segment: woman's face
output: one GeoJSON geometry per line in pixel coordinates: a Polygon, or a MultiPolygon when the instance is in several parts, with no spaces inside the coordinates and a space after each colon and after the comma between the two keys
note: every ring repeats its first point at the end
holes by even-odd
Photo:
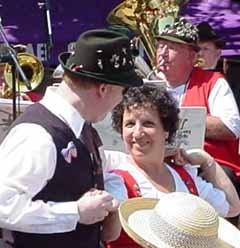
{"type": "Polygon", "coordinates": [[[160,157],[164,155],[165,141],[168,136],[168,132],[164,131],[162,124],[160,120],[158,112],[149,107],[139,107],[134,105],[124,111],[123,118],[123,125],[122,132],[123,140],[127,149],[130,154],[135,160],[141,158],[155,159],[156,158],[159,160],[160,157]]]}

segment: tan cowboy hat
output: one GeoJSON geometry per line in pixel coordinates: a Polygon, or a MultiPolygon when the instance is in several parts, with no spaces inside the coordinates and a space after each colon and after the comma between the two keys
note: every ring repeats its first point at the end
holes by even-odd
{"type": "Polygon", "coordinates": [[[208,203],[202,199],[194,195],[181,192],[173,192],[165,195],[161,200],[146,198],[132,198],[122,203],[119,210],[121,223],[123,228],[130,237],[143,247],[147,248],[151,247],[156,248],[221,248],[240,247],[240,231],[223,218],[219,217],[214,208],[208,203]]]}

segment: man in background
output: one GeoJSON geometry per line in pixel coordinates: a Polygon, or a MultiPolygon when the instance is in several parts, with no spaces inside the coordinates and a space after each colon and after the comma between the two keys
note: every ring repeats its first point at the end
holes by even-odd
{"type": "MultiPolygon", "coordinates": [[[[240,117],[238,109],[232,90],[222,74],[216,72],[195,67],[200,49],[198,41],[198,29],[184,18],[181,18],[166,24],[166,19],[156,23],[155,31],[154,35],[156,40],[157,53],[156,51],[157,67],[159,73],[164,75],[169,90],[177,102],[179,106],[205,106],[207,111],[204,149],[222,166],[230,176],[239,194],[240,192],[240,161],[239,148],[240,126],[240,117]]],[[[212,41],[204,44],[211,44],[210,47],[216,51],[216,55],[211,59],[202,57],[211,63],[206,64],[204,68],[211,69],[215,67],[220,55],[219,42],[221,43],[211,31],[214,41],[217,41],[218,47],[212,41]]],[[[238,220],[234,219],[232,222],[236,225],[238,220]]]]}
{"type": "Polygon", "coordinates": [[[221,50],[225,45],[225,41],[220,37],[217,34],[210,25],[210,24],[206,22],[202,22],[197,25],[199,38],[198,46],[200,47],[199,56],[199,57],[203,59],[202,64],[199,65],[204,69],[212,70],[216,69],[217,63],[221,56],[221,50]]]}
{"type": "Polygon", "coordinates": [[[240,118],[238,108],[232,92],[225,78],[219,73],[194,67],[200,49],[198,45],[198,32],[197,28],[183,18],[181,18],[166,24],[166,18],[156,23],[157,27],[153,30],[158,30],[154,34],[156,40],[157,52],[156,52],[158,71],[165,76],[167,83],[167,87],[180,106],[205,106],[207,110],[205,142],[205,150],[213,156],[222,166],[226,166],[238,176],[240,176],[240,159],[238,146],[240,134],[240,118]]]}

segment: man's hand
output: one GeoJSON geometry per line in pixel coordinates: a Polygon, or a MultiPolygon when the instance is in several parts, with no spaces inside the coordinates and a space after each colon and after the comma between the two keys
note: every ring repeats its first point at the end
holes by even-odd
{"type": "Polygon", "coordinates": [[[116,211],[119,205],[118,201],[111,196],[110,194],[105,191],[97,190],[96,188],[85,193],[78,201],[78,211],[80,216],[80,220],[79,222],[83,224],[93,224],[97,222],[102,221],[109,213],[110,212],[116,211]]]}
{"type": "Polygon", "coordinates": [[[167,45],[163,45],[161,44],[157,46],[157,53],[156,57],[157,61],[157,71],[165,72],[169,70],[169,52],[167,48],[167,45]]]}

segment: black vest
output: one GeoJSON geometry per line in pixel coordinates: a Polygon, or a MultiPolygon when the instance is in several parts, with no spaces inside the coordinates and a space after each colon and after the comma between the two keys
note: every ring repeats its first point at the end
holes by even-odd
{"type": "MultiPolygon", "coordinates": [[[[52,137],[57,150],[57,160],[56,169],[53,177],[41,191],[35,196],[33,200],[41,199],[45,202],[49,201],[58,202],[76,201],[87,191],[93,187],[94,180],[92,171],[92,164],[88,150],[86,148],[79,139],[77,139],[71,129],[62,121],[54,115],[43,106],[38,103],[27,108],[23,114],[13,123],[12,127],[21,123],[35,123],[44,127],[52,137]],[[74,143],[77,149],[77,157],[72,159],[71,163],[67,163],[61,153],[62,149],[66,148],[71,141],[74,143]]],[[[70,248],[92,248],[99,247],[100,229],[101,225],[99,223],[91,225],[86,225],[78,224],[76,230],[71,232],[55,234],[31,234],[20,232],[14,232],[14,247],[19,248],[42,248],[46,247],[57,248],[69,247],[70,248]]],[[[36,161],[36,166],[41,166],[41,161],[36,161]]],[[[103,179],[102,184],[99,189],[103,189],[103,179]]]]}

